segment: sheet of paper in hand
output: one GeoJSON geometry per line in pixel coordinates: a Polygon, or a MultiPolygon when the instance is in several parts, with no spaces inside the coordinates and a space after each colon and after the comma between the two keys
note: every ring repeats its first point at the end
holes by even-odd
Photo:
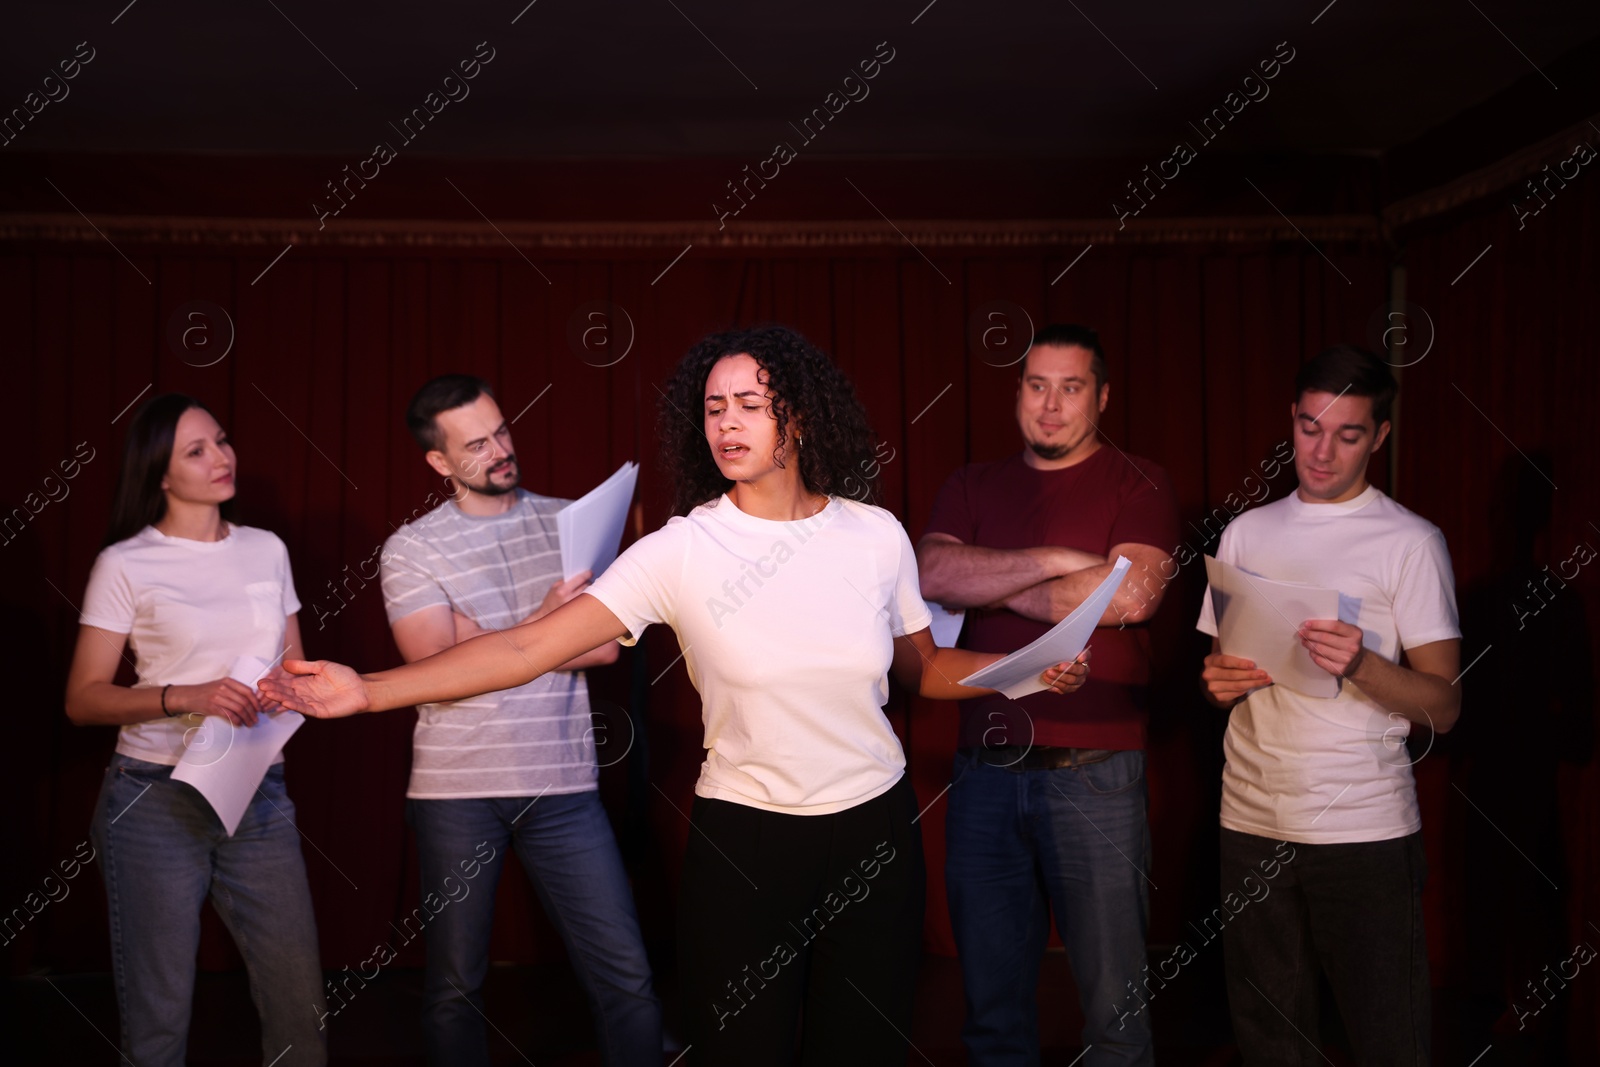
{"type": "Polygon", "coordinates": [[[584,496],[568,505],[556,515],[562,560],[563,578],[568,579],[585,570],[592,571],[592,578],[598,578],[617,557],[639,470],[638,463],[628,461],[602,483],[584,496]]]}
{"type": "Polygon", "coordinates": [[[1039,676],[1055,664],[1073,661],[1086,646],[1130,568],[1131,560],[1119,555],[1111,572],[1093,592],[1072,613],[1035,641],[960,681],[962,685],[994,689],[1014,700],[1047,689],[1039,676]]]}
{"type": "Polygon", "coordinates": [[[1339,593],[1335,590],[1271,580],[1207,556],[1206,567],[1221,652],[1251,660],[1270,675],[1274,683],[1311,697],[1330,699],[1338,697],[1339,679],[1316,665],[1296,635],[1301,624],[1310,619],[1339,619],[1339,593]]]}
{"type": "MultiPolygon", "coordinates": [[[[273,760],[305,719],[298,713],[287,710],[258,716],[255,727],[236,727],[223,718],[208,715],[185,735],[185,750],[171,778],[190,784],[207,800],[219,817],[229,837],[233,835],[273,760]]],[[[269,665],[256,656],[240,656],[228,676],[253,689],[269,665]]]]}

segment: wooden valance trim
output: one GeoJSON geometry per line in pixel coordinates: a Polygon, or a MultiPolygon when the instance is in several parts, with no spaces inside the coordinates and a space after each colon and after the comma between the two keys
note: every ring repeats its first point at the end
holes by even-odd
{"type": "MultiPolygon", "coordinates": [[[[1391,231],[1445,213],[1511,188],[1544,168],[1572,156],[1575,147],[1581,142],[1600,149],[1600,114],[1591,119],[1586,119],[1479,169],[1435,187],[1395,202],[1382,209],[1383,224],[1391,231]]],[[[1514,195],[1507,198],[1507,210],[1510,206],[1514,195]]]]}
{"type": "Polygon", "coordinates": [[[581,221],[575,222],[378,219],[374,220],[331,220],[320,230],[315,219],[158,216],[96,216],[92,224],[77,214],[0,214],[0,241],[66,243],[111,241],[120,246],[287,246],[406,249],[459,248],[509,251],[508,240],[522,251],[599,250],[679,252],[688,244],[707,249],[786,248],[904,248],[908,240],[919,249],[1073,249],[1088,244],[1168,244],[1297,241],[1303,237],[1319,242],[1369,242],[1379,239],[1378,218],[1365,215],[1307,216],[1290,222],[1279,216],[1128,219],[1120,230],[1115,219],[977,220],[862,220],[735,222],[720,230],[714,221],[581,221]]]}

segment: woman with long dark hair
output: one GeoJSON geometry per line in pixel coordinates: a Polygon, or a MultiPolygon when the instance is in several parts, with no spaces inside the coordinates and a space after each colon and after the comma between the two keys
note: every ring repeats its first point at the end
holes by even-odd
{"type": "Polygon", "coordinates": [[[271,767],[231,836],[203,796],[171,775],[205,717],[214,717],[216,738],[250,728],[276,708],[234,675],[245,656],[266,663],[301,654],[296,598],[285,546],[271,533],[231,521],[237,469],[234,448],[211,412],[194,398],[170,393],[150,400],[130,423],[107,541],[90,575],[66,696],[67,715],[79,725],[119,725],[119,739],[98,800],[91,832],[108,893],[113,964],[125,1057],[140,1067],[180,1067],[185,1062],[202,904],[209,897],[243,954],[262,1027],[263,1062],[280,1066],[325,1064],[322,982],[312,906],[291,803],[285,791],[281,758],[271,767]],[[114,681],[125,647],[134,651],[137,680],[130,688],[114,681]]]}
{"type": "MultiPolygon", "coordinates": [[[[365,676],[330,662],[284,664],[297,677],[263,681],[263,692],[293,708],[326,717],[407,706],[518,685],[610,639],[632,644],[651,622],[672,625],[703,703],[705,759],[696,788],[678,915],[680,990],[690,1061],[703,1064],[776,1065],[794,1062],[797,1038],[806,1065],[904,1063],[922,928],[924,873],[917,809],[900,744],[883,712],[889,672],[911,691],[946,700],[987,694],[954,681],[1001,657],[934,647],[909,539],[893,514],[845,496],[875,461],[868,422],[848,380],[827,357],[792,330],[771,327],[709,336],[687,353],[665,390],[661,413],[664,452],[678,491],[674,518],[630,547],[587,591],[543,620],[467,642],[402,668],[365,676]]],[[[1081,663],[1045,671],[1044,683],[1063,693],[1081,686],[1087,667],[1081,663]]]]}

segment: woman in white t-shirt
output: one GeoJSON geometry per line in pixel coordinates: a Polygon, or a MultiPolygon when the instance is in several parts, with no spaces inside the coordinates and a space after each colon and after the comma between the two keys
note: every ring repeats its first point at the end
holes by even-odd
{"type": "Polygon", "coordinates": [[[234,448],[209,410],[190,397],[170,393],[150,400],[130,422],[108,539],[91,572],[66,695],[66,713],[77,724],[118,724],[119,739],[98,800],[91,831],[108,894],[113,966],[125,1058],[143,1067],[181,1067],[185,1059],[203,902],[209,897],[243,955],[261,1021],[263,1061],[283,1066],[324,1064],[322,976],[312,906],[291,803],[285,791],[281,758],[271,766],[231,836],[206,800],[172,773],[192,744],[191,758],[214,762],[228,750],[234,730],[248,730],[275,708],[251,687],[257,673],[281,656],[301,654],[296,599],[286,549],[276,535],[230,521],[237,469],[234,448]],[[137,679],[131,687],[114,683],[125,648],[132,649],[137,679]]]}
{"type": "MultiPolygon", "coordinates": [[[[884,713],[888,673],[921,695],[951,700],[989,693],[954,681],[1002,657],[934,647],[909,539],[893,514],[853,499],[875,463],[871,431],[850,383],[826,356],[793,331],[771,327],[709,336],[687,354],[662,395],[663,453],[677,489],[676,517],[629,548],[586,592],[543,620],[465,643],[399,669],[362,677],[337,664],[284,662],[300,678],[263,681],[263,692],[298,710],[326,717],[448,699],[518,685],[610,639],[632,645],[651,622],[671,624],[702,702],[706,756],[696,788],[679,905],[679,982],[689,1060],[699,1064],[793,1063],[797,1039],[804,1064],[880,1064],[905,1061],[922,924],[924,875],[917,800],[904,774],[905,755],[884,713]]],[[[1087,666],[1060,664],[1042,679],[1060,693],[1081,686],[1087,666]]]]}

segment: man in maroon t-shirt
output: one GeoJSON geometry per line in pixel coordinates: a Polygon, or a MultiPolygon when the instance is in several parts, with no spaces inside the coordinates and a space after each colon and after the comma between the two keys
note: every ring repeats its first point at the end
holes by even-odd
{"type": "Polygon", "coordinates": [[[999,694],[961,704],[961,736],[948,800],[946,878],[954,930],[963,968],[968,1010],[963,1036],[972,1065],[1038,1062],[1035,986],[1052,912],[1069,954],[1085,1019],[1086,1065],[1152,1063],[1149,1013],[1117,1010],[1145,964],[1147,830],[1143,755],[1148,717],[1149,639],[1143,624],[1158,607],[1165,582],[1143,580],[1162,571],[1180,538],[1177,499],[1162,468],[1103,443],[1097,427],[1109,397],[1105,360],[1095,330],[1056,324],[1039,332],[1022,364],[1015,411],[1026,449],[1009,459],[959,468],[945,483],[917,552],[923,593],[930,602],[968,610],[962,648],[1008,653],[1034,640],[1072,612],[1109,573],[1119,554],[1131,558],[1133,569],[1091,638],[1092,676],[1070,699],[1044,693],[1014,701],[999,694]]]}

